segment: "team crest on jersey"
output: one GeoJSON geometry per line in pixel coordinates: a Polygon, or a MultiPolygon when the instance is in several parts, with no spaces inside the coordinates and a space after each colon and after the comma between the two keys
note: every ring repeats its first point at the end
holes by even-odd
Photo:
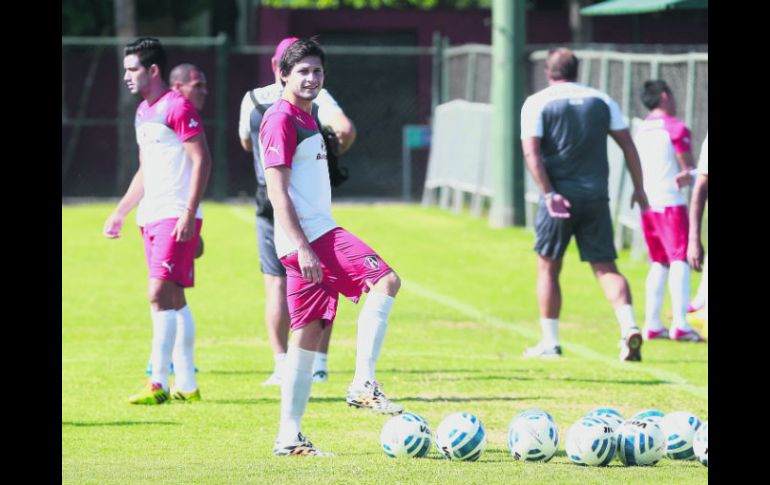
{"type": "Polygon", "coordinates": [[[371,269],[376,270],[378,270],[380,266],[379,260],[376,256],[370,255],[371,256],[366,256],[364,260],[364,265],[371,269]]]}

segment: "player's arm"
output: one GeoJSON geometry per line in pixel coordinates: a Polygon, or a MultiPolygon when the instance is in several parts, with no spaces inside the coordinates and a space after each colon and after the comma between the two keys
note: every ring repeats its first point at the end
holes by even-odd
{"type": "Polygon", "coordinates": [[[629,130],[626,128],[617,130],[610,130],[609,133],[624,153],[624,159],[633,183],[634,191],[631,202],[631,207],[633,207],[634,202],[638,203],[642,212],[645,212],[649,206],[643,184],[643,178],[640,159],[629,130]]]}
{"type": "Polygon", "coordinates": [[[327,125],[335,132],[338,142],[336,155],[341,155],[350,149],[356,138],[357,132],[353,122],[341,111],[339,111],[330,116],[327,125]]]}
{"type": "Polygon", "coordinates": [[[243,97],[240,109],[240,113],[238,129],[239,133],[239,140],[244,151],[251,153],[253,148],[250,136],[250,115],[251,111],[254,107],[249,95],[248,91],[243,97]]]}
{"type": "Polygon", "coordinates": [[[704,252],[701,240],[701,228],[703,215],[708,196],[708,175],[704,174],[699,174],[696,179],[695,185],[693,191],[689,216],[689,239],[687,251],[687,259],[692,268],[697,271],[701,271],[704,257],[704,252]]]}
{"type": "Polygon", "coordinates": [[[121,199],[113,212],[108,218],[104,225],[103,234],[107,237],[112,239],[120,237],[120,233],[126,217],[138,204],[141,200],[144,194],[144,189],[141,152],[140,150],[139,157],[139,168],[133,178],[125,194],[121,199]]]}
{"type": "Polygon", "coordinates": [[[544,194],[545,204],[550,216],[557,218],[569,218],[570,216],[568,209],[571,205],[569,201],[561,194],[555,192],[545,169],[541,154],[540,147],[541,137],[531,136],[522,139],[522,150],[524,155],[527,168],[533,178],[544,194]]]}
{"type": "Polygon", "coordinates": [[[202,132],[183,142],[184,149],[192,161],[192,166],[189,195],[185,209],[172,232],[172,236],[179,242],[189,241],[193,236],[195,231],[195,216],[199,205],[207,186],[211,170],[212,162],[205,135],[206,134],[202,132]]]}
{"type": "Polygon", "coordinates": [[[286,232],[289,238],[298,248],[298,260],[303,278],[314,283],[322,283],[323,275],[319,261],[300,225],[296,211],[288,192],[291,173],[291,169],[285,166],[266,167],[265,174],[269,200],[273,206],[274,216],[281,226],[286,232]]]}
{"type": "Polygon", "coordinates": [[[675,143],[675,154],[680,170],[676,177],[677,187],[681,189],[683,187],[692,184],[698,174],[695,169],[696,165],[690,147],[690,139],[691,135],[688,128],[684,126],[675,143]]]}

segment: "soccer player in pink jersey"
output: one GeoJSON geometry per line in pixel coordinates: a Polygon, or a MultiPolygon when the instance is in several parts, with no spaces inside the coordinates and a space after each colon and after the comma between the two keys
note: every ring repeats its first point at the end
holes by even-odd
{"type": "Polygon", "coordinates": [[[653,80],[645,82],[641,98],[646,107],[651,110],[636,134],[636,142],[642,166],[645,191],[651,208],[642,214],[642,228],[649,251],[650,267],[646,282],[646,315],[643,335],[645,339],[668,338],[679,341],[702,342],[702,338],[688,323],[686,318],[690,292],[690,268],[687,261],[688,221],[686,201],[680,190],[683,184],[690,182],[690,171],[694,169],[690,131],[684,123],[676,117],[676,102],[668,85],[662,80],[653,80]],[[662,324],[660,318],[667,280],[671,297],[673,321],[670,333],[662,324]]]}
{"type": "Polygon", "coordinates": [[[690,227],[687,254],[688,261],[692,268],[703,273],[698,294],[701,298],[701,306],[696,310],[688,314],[688,321],[708,327],[708,284],[707,280],[708,264],[707,254],[704,261],[704,251],[701,236],[702,218],[708,198],[708,133],[701,148],[697,171],[697,176],[693,191],[689,215],[689,221],[690,227]]]}
{"type": "Polygon", "coordinates": [[[195,329],[193,318],[183,290],[194,285],[194,255],[202,224],[202,212],[200,205],[208,180],[212,163],[199,115],[187,98],[169,89],[166,83],[166,54],[160,42],[153,38],[141,38],[125,47],[123,60],[125,71],[124,80],[131,93],[140,95],[144,100],[136,110],[135,124],[139,154],[139,167],[127,191],[105,223],[104,235],[109,238],[118,238],[126,216],[137,205],[137,225],[141,227],[149,273],[149,296],[153,328],[152,349],[152,373],[144,389],[129,398],[131,404],[161,404],[172,398],[183,401],[200,400],[200,394],[195,376],[193,356],[195,329]],[[169,368],[173,357],[176,376],[173,389],[169,390],[169,368]]]}
{"type": "Polygon", "coordinates": [[[314,446],[301,432],[301,421],[310,395],[314,357],[325,328],[334,322],[339,294],[357,303],[364,291],[369,293],[359,314],[355,374],[348,389],[347,402],[350,406],[370,409],[383,414],[403,413],[403,407],[387,399],[375,377],[375,367],[384,339],[389,315],[401,282],[395,272],[365,243],[336,224],[331,213],[331,190],[324,138],[311,114],[313,101],[323,87],[325,70],[325,55],[318,43],[311,39],[299,39],[289,46],[280,59],[281,80],[285,87],[280,99],[267,110],[260,128],[259,142],[269,198],[274,208],[276,252],[287,273],[287,300],[293,334],[284,363],[281,390],[280,425],[273,451],[277,456],[329,455],[314,446]]]}
{"type": "MultiPolygon", "coordinates": [[[[247,91],[242,98],[238,130],[241,145],[245,151],[252,153],[257,184],[256,195],[256,224],[260,269],[263,274],[265,293],[265,321],[274,359],[274,371],[262,385],[280,385],[283,362],[286,356],[290,323],[290,318],[286,301],[286,272],[277,255],[274,242],[274,222],[273,209],[267,196],[264,172],[258,145],[259,128],[266,110],[280,98],[284,88],[281,82],[279,62],[287,47],[296,41],[298,37],[287,37],[278,44],[271,60],[275,83],[247,91]]],[[[356,137],[356,128],[326,88],[321,90],[313,102],[317,112],[317,121],[333,130],[337,139],[336,155],[341,155],[351,147],[356,137]]],[[[325,330],[316,354],[313,371],[313,382],[328,382],[327,358],[332,326],[325,330]]]]}

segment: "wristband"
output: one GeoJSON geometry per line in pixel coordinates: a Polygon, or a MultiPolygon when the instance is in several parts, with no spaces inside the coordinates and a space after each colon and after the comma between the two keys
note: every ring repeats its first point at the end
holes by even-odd
{"type": "Polygon", "coordinates": [[[187,207],[186,206],[185,211],[188,211],[194,214],[197,212],[191,208],[187,207]]]}
{"type": "Polygon", "coordinates": [[[547,199],[551,198],[557,194],[555,191],[552,191],[545,194],[544,193],[544,198],[547,199]]]}

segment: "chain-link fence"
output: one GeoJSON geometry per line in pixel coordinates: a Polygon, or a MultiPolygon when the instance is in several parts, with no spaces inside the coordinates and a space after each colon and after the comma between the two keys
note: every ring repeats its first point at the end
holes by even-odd
{"type": "MultiPolygon", "coordinates": [[[[325,86],[357,127],[357,140],[351,149],[340,158],[340,165],[349,169],[350,179],[334,190],[334,197],[402,197],[404,180],[402,168],[404,125],[429,125],[432,108],[436,103],[434,83],[439,79],[434,47],[415,47],[417,40],[412,34],[339,34],[325,33],[328,77],[325,86]]],[[[141,100],[137,97],[130,99],[129,109],[121,108],[120,97],[126,90],[122,77],[122,47],[133,39],[62,37],[62,197],[112,197],[122,195],[138,165],[137,148],[133,136],[133,113],[141,100]]],[[[241,149],[237,128],[241,101],[247,90],[274,82],[268,66],[275,46],[231,46],[224,35],[216,38],[160,38],[167,52],[170,67],[187,61],[200,67],[207,76],[209,97],[201,114],[214,161],[214,167],[207,195],[219,198],[243,195],[253,196],[256,184],[251,155],[241,149]]],[[[411,197],[419,196],[427,165],[427,150],[420,149],[411,154],[411,197]]]]}

